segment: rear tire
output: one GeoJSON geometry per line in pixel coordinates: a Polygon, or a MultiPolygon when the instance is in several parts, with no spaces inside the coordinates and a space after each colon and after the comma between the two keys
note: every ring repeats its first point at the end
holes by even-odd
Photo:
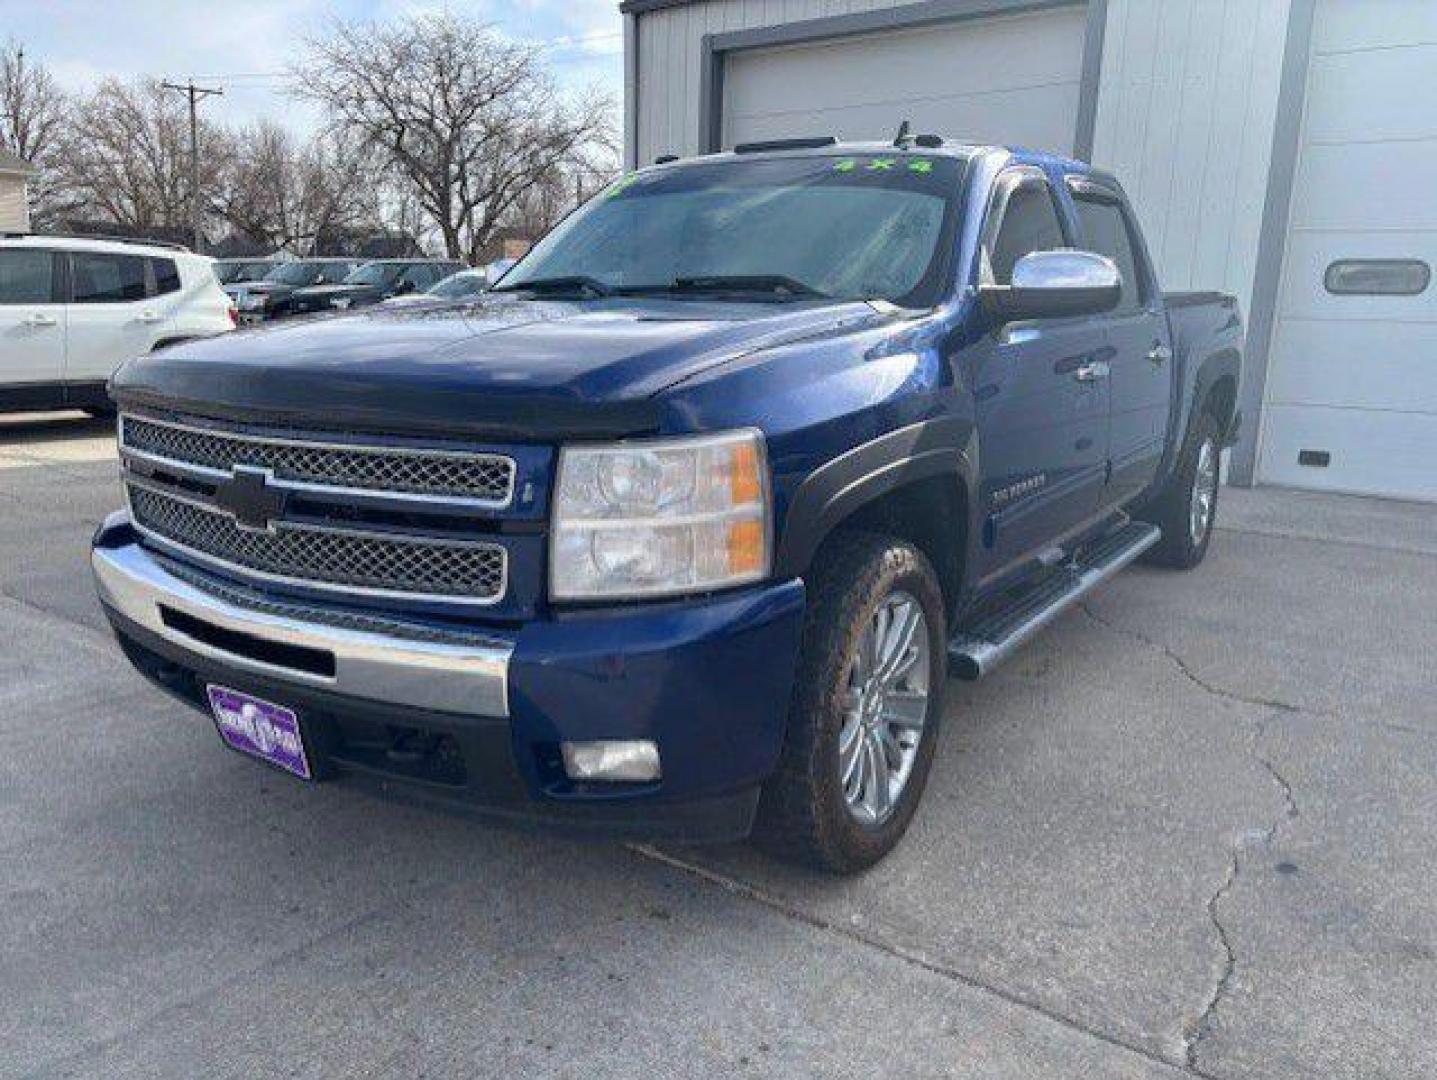
{"type": "Polygon", "coordinates": [[[818,555],[811,575],[803,641],[780,766],[762,792],[754,836],[757,845],[776,855],[838,873],[852,873],[876,863],[898,843],[908,827],[925,787],[940,726],[946,666],[946,635],[942,591],[933,568],[921,552],[903,540],[871,533],[843,532],[830,541],[818,555]]]}
{"type": "Polygon", "coordinates": [[[1210,543],[1217,514],[1220,489],[1219,476],[1220,440],[1218,423],[1210,413],[1203,412],[1194,419],[1172,476],[1167,485],[1139,517],[1161,527],[1163,537],[1143,557],[1150,563],[1176,569],[1191,569],[1203,561],[1210,543]]]}

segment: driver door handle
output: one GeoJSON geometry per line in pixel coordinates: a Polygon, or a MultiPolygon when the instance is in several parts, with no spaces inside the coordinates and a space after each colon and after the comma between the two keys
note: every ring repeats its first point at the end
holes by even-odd
{"type": "Polygon", "coordinates": [[[158,313],[152,310],[145,310],[138,315],[139,322],[150,324],[158,323],[163,321],[163,317],[158,313]]]}
{"type": "Polygon", "coordinates": [[[1172,358],[1172,352],[1171,348],[1160,342],[1155,342],[1153,346],[1147,354],[1147,358],[1155,365],[1160,365],[1168,361],[1172,358]]]}
{"type": "Polygon", "coordinates": [[[54,316],[42,313],[36,313],[27,317],[24,321],[26,326],[38,328],[47,327],[53,327],[58,325],[58,319],[54,316]]]}
{"type": "Polygon", "coordinates": [[[1074,379],[1080,382],[1095,382],[1107,378],[1110,372],[1109,365],[1103,361],[1090,361],[1077,368],[1073,372],[1074,379]]]}

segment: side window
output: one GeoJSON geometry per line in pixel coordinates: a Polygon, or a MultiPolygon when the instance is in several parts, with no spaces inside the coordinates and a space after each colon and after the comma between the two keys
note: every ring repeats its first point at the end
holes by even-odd
{"type": "Polygon", "coordinates": [[[994,283],[1001,285],[1010,285],[1014,267],[1021,257],[1035,251],[1058,249],[1068,246],[1048,183],[1037,177],[1032,177],[1011,185],[999,197],[994,210],[1000,217],[986,250],[994,283]]]}
{"type": "Polygon", "coordinates": [[[56,302],[57,298],[53,285],[54,281],[55,258],[51,252],[37,249],[0,249],[0,305],[12,305],[56,302]]]}
{"type": "Polygon", "coordinates": [[[162,258],[151,258],[149,261],[154,283],[153,291],[150,295],[159,296],[181,291],[181,282],[177,266],[174,260],[162,258]]]}
{"type": "Polygon", "coordinates": [[[100,253],[77,253],[72,256],[73,276],[73,301],[77,303],[112,303],[142,300],[146,297],[145,259],[141,256],[100,253]]]}
{"type": "Polygon", "coordinates": [[[1143,301],[1139,268],[1129,224],[1120,205],[1110,200],[1075,194],[1075,202],[1083,236],[1082,245],[1085,249],[1107,256],[1116,264],[1122,279],[1122,293],[1115,313],[1126,313],[1138,310],[1143,301]]]}

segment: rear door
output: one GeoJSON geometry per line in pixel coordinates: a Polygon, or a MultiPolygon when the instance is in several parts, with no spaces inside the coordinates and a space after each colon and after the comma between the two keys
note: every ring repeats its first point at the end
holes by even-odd
{"type": "Polygon", "coordinates": [[[145,354],[165,335],[168,320],[161,306],[147,292],[148,269],[146,257],[137,254],[104,252],[74,252],[70,254],[71,274],[71,301],[68,308],[68,347],[64,378],[69,383],[105,382],[120,363],[134,356],[145,354]]]}
{"type": "Polygon", "coordinates": [[[1116,309],[1098,318],[1111,351],[1108,361],[1111,406],[1108,435],[1111,475],[1103,501],[1110,505],[1122,504],[1140,494],[1155,478],[1164,450],[1172,397],[1173,368],[1171,344],[1158,290],[1154,288],[1134,220],[1117,188],[1088,178],[1069,178],[1068,186],[1074,202],[1079,231],[1076,246],[1112,258],[1122,278],[1122,294],[1116,309]]]}
{"type": "MultiPolygon", "coordinates": [[[[1096,516],[1106,476],[1108,383],[1101,377],[1103,342],[1090,317],[1028,320],[994,327],[971,349],[975,357],[972,381],[981,450],[985,577],[993,575],[1043,551],[1096,516]]],[[[1030,252],[1070,247],[1048,179],[1040,169],[1022,167],[1007,170],[996,183],[984,232],[981,275],[996,284],[1008,284],[1017,260],[1030,252]]]]}
{"type": "Polygon", "coordinates": [[[55,252],[41,248],[0,247],[0,385],[7,387],[27,384],[58,383],[63,377],[66,346],[66,312],[59,289],[61,260],[55,252]]]}

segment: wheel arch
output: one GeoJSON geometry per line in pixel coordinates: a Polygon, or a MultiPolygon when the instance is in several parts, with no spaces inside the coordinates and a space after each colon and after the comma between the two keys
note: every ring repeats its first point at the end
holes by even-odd
{"type": "Polygon", "coordinates": [[[977,460],[976,436],[969,421],[943,417],[910,425],[853,448],[814,471],[800,485],[789,505],[775,561],[775,573],[781,577],[803,576],[826,543],[840,529],[857,527],[899,536],[921,549],[936,569],[950,613],[956,608],[965,588],[969,540],[977,534],[972,522],[977,460]]]}

